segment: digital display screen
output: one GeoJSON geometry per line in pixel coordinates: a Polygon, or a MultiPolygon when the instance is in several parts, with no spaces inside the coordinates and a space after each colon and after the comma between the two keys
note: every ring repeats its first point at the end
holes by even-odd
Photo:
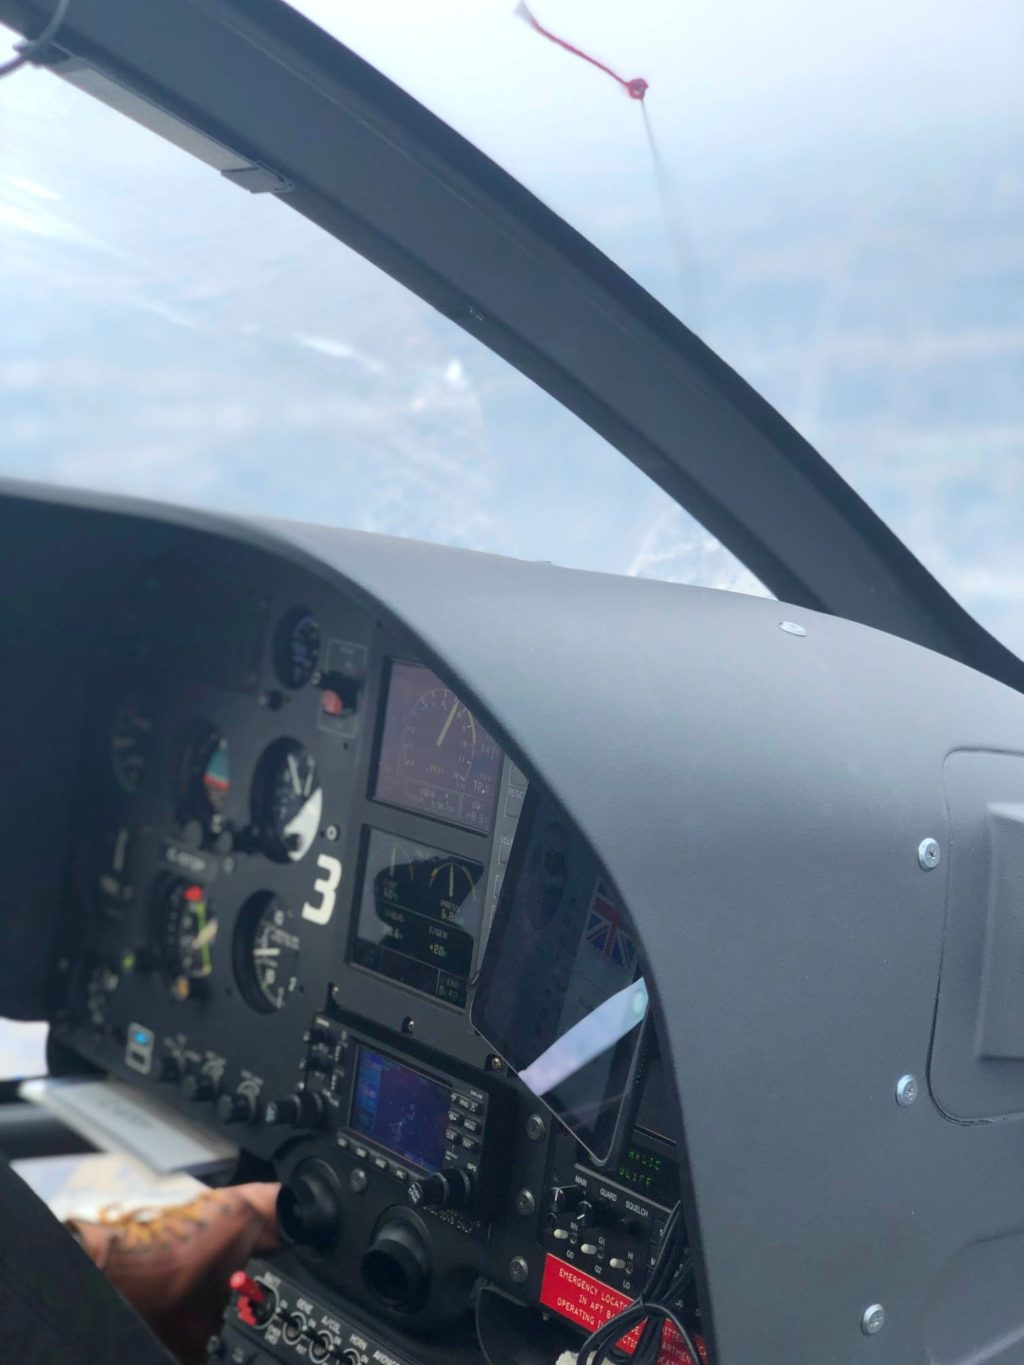
{"type": "Polygon", "coordinates": [[[607,875],[585,843],[551,801],[531,785],[525,803],[473,1000],[472,1023],[522,1080],[563,1121],[600,1166],[609,1161],[622,1128],[641,1054],[643,1029],[649,1002],[634,930],[607,875]]]}
{"type": "Polygon", "coordinates": [[[484,868],[481,863],[370,828],[366,833],[365,862],[351,958],[356,965],[461,1008],[465,1006],[481,915],[481,897],[484,868]]]}
{"type": "Polygon", "coordinates": [[[658,1152],[635,1134],[622,1153],[614,1169],[614,1178],[624,1185],[647,1198],[670,1207],[675,1203],[678,1197],[678,1166],[675,1160],[658,1152]]]}
{"type": "Polygon", "coordinates": [[[367,1047],[360,1047],[350,1118],[350,1128],[410,1163],[430,1171],[442,1168],[446,1148],[445,1135],[450,1098],[449,1087],[367,1047]]]}
{"type": "Polygon", "coordinates": [[[489,733],[446,685],[427,667],[410,663],[392,662],[384,721],[373,791],[375,800],[448,821],[485,835],[492,827],[503,754],[489,733]]]}

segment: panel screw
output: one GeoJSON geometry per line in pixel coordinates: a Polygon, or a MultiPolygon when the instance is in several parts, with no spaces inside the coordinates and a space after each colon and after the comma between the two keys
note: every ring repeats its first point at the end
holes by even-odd
{"type": "Polygon", "coordinates": [[[528,1117],[525,1127],[527,1136],[530,1140],[535,1142],[543,1139],[546,1134],[546,1125],[543,1117],[538,1114],[533,1114],[528,1117]]]}
{"type": "Polygon", "coordinates": [[[339,827],[335,824],[329,824],[325,831],[325,836],[328,841],[335,842],[339,839],[339,827]]]}
{"type": "Polygon", "coordinates": [[[536,1206],[536,1202],[533,1193],[528,1189],[521,1189],[516,1196],[516,1208],[518,1213],[524,1217],[529,1217],[535,1212],[536,1206]]]}
{"type": "Polygon", "coordinates": [[[501,1058],[495,1054],[488,1056],[487,1065],[490,1071],[497,1072],[502,1071],[504,1065],[501,1058]]]}
{"type": "Polygon", "coordinates": [[[525,1258],[521,1256],[517,1256],[511,1259],[509,1267],[509,1275],[513,1283],[520,1284],[525,1282],[529,1276],[529,1265],[525,1258]]]}
{"type": "Polygon", "coordinates": [[[789,634],[800,637],[805,637],[807,633],[806,629],[800,624],[790,621],[783,621],[779,623],[780,629],[789,634]]]}
{"type": "Polygon", "coordinates": [[[897,1104],[903,1107],[907,1107],[913,1104],[919,1096],[919,1085],[916,1077],[911,1074],[906,1074],[900,1078],[897,1084],[895,1094],[897,1104]]]}
{"type": "Polygon", "coordinates": [[[934,838],[928,837],[921,841],[918,848],[918,860],[922,869],[931,870],[938,866],[941,856],[941,851],[938,843],[934,838]]]}
{"type": "Polygon", "coordinates": [[[865,1335],[874,1335],[881,1330],[885,1322],[885,1311],[882,1305],[877,1303],[870,1306],[864,1311],[861,1322],[861,1328],[865,1335]]]}

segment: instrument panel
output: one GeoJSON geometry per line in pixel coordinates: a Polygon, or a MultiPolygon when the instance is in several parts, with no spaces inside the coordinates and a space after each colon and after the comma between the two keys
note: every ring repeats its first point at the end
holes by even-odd
{"type": "MultiPolygon", "coordinates": [[[[121,591],[101,630],[88,710],[96,719],[81,754],[79,808],[88,815],[75,832],[70,969],[53,1036],[84,1060],[138,1085],[201,1124],[229,1134],[244,1152],[247,1172],[283,1181],[279,1218],[288,1249],[279,1269],[300,1292],[336,1293],[349,1309],[391,1323],[405,1349],[465,1320],[477,1285],[488,1284],[530,1306],[555,1296],[554,1311],[581,1325],[552,1286],[552,1264],[628,1295],[642,1282],[655,1251],[656,1225],[678,1198],[668,1107],[656,1083],[646,1088],[632,1166],[596,1175],[579,1146],[474,1029],[469,1009],[529,791],[527,778],[409,638],[310,575],[245,548],[211,542],[159,558],[121,591]],[[645,1184],[655,1161],[663,1177],[657,1188],[645,1184]]],[[[573,860],[564,844],[540,871],[539,914],[554,916],[573,860]]]]}

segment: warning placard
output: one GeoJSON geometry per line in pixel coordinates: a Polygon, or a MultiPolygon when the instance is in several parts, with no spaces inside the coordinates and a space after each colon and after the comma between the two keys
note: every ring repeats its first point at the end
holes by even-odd
{"type": "MultiPolygon", "coordinates": [[[[546,1257],[541,1292],[541,1303],[575,1323],[590,1333],[633,1302],[629,1297],[549,1253],[546,1257]]],[[[665,1324],[659,1365],[694,1365],[691,1355],[671,1323],[665,1324]]],[[[640,1324],[617,1343],[619,1348],[630,1353],[634,1350],[642,1328],[640,1324]]],[[[694,1341],[704,1365],[706,1356],[703,1340],[694,1335],[694,1341]]]]}

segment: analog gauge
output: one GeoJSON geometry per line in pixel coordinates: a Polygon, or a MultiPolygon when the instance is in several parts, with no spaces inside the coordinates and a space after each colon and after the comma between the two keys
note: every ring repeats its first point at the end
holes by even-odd
{"type": "Polygon", "coordinates": [[[298,861],[304,857],[319,832],[323,803],[323,794],[313,755],[298,741],[285,738],[274,742],[264,753],[258,765],[254,789],[254,815],[261,842],[266,853],[278,862],[298,861]]]}
{"type": "Polygon", "coordinates": [[[297,919],[293,911],[271,893],[260,893],[249,900],[241,910],[236,931],[234,948],[236,978],[243,997],[254,1009],[266,1013],[281,1009],[298,984],[300,949],[297,919]]]}
{"type": "Polygon", "coordinates": [[[468,915],[473,922],[478,901],[477,886],[482,870],[479,864],[467,864],[455,858],[448,858],[433,865],[427,879],[427,901],[429,905],[429,913],[443,923],[463,925],[468,915]]]}
{"type": "Polygon", "coordinates": [[[402,735],[402,763],[404,768],[434,785],[459,790],[464,788],[471,774],[478,737],[477,727],[472,713],[448,688],[439,685],[423,692],[408,713],[402,735]]]}
{"type": "Polygon", "coordinates": [[[121,790],[130,795],[135,794],[141,787],[151,753],[154,727],[152,717],[147,707],[135,695],[124,699],[116,710],[111,732],[111,759],[114,777],[121,790]]]}
{"type": "Polygon", "coordinates": [[[301,688],[310,680],[318,665],[320,654],[322,634],[320,624],[314,615],[304,607],[296,607],[287,613],[281,622],[276,633],[274,648],[274,662],[277,673],[284,686],[294,690],[301,688]]]}
{"type": "Polygon", "coordinates": [[[212,906],[202,885],[170,877],[161,883],[156,907],[155,948],[175,998],[184,999],[197,992],[197,987],[211,975],[213,967],[213,948],[217,933],[218,923],[212,906]]]}
{"type": "Polygon", "coordinates": [[[187,804],[190,810],[203,818],[216,828],[220,825],[231,787],[230,751],[227,740],[212,726],[202,723],[197,729],[196,736],[187,749],[184,768],[184,782],[187,804]]]}

